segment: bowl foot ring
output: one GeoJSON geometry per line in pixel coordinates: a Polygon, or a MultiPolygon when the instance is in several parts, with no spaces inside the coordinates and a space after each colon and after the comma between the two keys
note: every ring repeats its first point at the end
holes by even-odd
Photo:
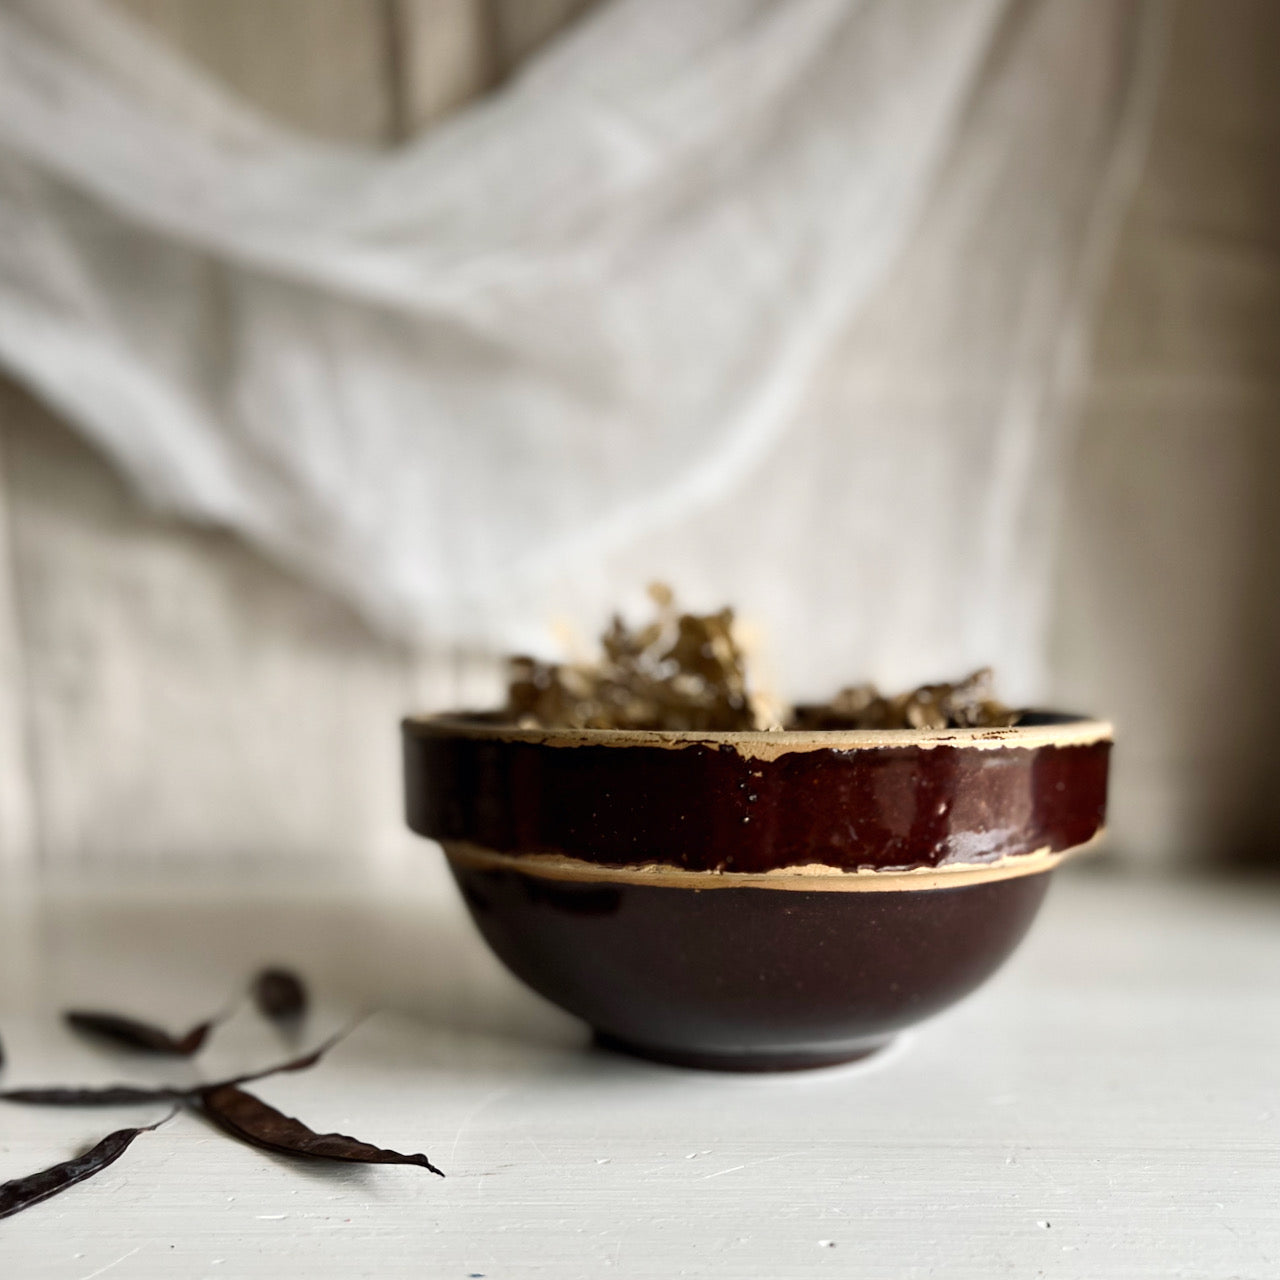
{"type": "Polygon", "coordinates": [[[603,1049],[669,1065],[703,1070],[744,1073],[755,1072],[791,1072],[847,1064],[864,1059],[882,1050],[891,1043],[892,1037],[853,1048],[748,1052],[731,1051],[723,1052],[675,1049],[633,1041],[598,1030],[594,1034],[596,1044],[603,1049]]]}

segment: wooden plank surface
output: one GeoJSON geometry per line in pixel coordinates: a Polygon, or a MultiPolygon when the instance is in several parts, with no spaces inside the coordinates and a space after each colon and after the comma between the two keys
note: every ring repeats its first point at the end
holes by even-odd
{"type": "Polygon", "coordinates": [[[25,666],[18,614],[16,571],[11,534],[14,519],[8,474],[6,436],[3,426],[8,406],[17,398],[17,391],[0,378],[0,864],[26,862],[34,857],[36,842],[33,824],[34,800],[30,771],[25,666]]]}
{"type": "Polygon", "coordinates": [[[1105,708],[1117,723],[1122,745],[1115,759],[1113,828],[1128,857],[1163,864],[1212,856],[1280,861],[1280,761],[1271,745],[1280,689],[1275,653],[1280,649],[1280,516],[1275,498],[1280,476],[1280,7],[1261,0],[1179,3],[1148,161],[1121,239],[1096,339],[1096,370],[1070,484],[1054,634],[1060,701],[1105,708]]]}
{"type": "Polygon", "coordinates": [[[594,5],[599,0],[390,0],[390,36],[399,136],[407,137],[514,74],[527,59],[594,5]]]}
{"type": "Polygon", "coordinates": [[[116,0],[120,7],[140,19],[165,41],[211,72],[264,112],[286,123],[327,138],[355,142],[384,142],[393,135],[394,97],[389,80],[390,61],[385,0],[175,0],[116,0]]]}
{"type": "Polygon", "coordinates": [[[396,130],[399,137],[407,138],[495,85],[503,72],[496,43],[492,8],[487,0],[394,0],[390,12],[389,44],[393,51],[393,79],[397,113],[396,130]]]}
{"type": "MultiPolygon", "coordinates": [[[[235,538],[159,517],[145,510],[110,467],[18,388],[6,383],[0,405],[0,660],[0,858],[39,856],[46,865],[137,859],[301,858],[368,863],[404,856],[396,724],[405,711],[496,696],[496,667],[481,657],[450,651],[416,652],[374,636],[347,608],[270,564],[235,538]]],[[[252,102],[297,126],[334,138],[375,143],[391,141],[395,101],[387,52],[390,7],[381,0],[219,0],[126,0],[125,7],[252,102]]],[[[445,48],[457,17],[438,4],[430,17],[445,48]]]]}
{"type": "MultiPolygon", "coordinates": [[[[792,1075],[728,1077],[657,1067],[588,1050],[585,1030],[515,984],[482,948],[429,854],[415,878],[378,884],[329,881],[89,884],[0,896],[0,1029],[10,1053],[7,1083],[173,1077],[173,1069],[120,1060],[75,1041],[55,1019],[70,1002],[124,1007],[182,1023],[217,1007],[257,961],[290,961],[312,978],[321,1006],[315,1034],[358,1011],[379,1008],[321,1068],[260,1086],[267,1099],[317,1125],[432,1156],[449,1175],[443,1182],[417,1169],[338,1170],[299,1165],[237,1146],[187,1116],[142,1139],[109,1174],[3,1224],[5,1273],[35,1280],[84,1280],[96,1274],[150,1277],[600,1277],[878,1277],[986,1280],[1003,1275],[1069,1280],[1165,1280],[1174,1275],[1272,1280],[1280,1254],[1280,987],[1280,898],[1248,890],[1140,883],[1072,870],[1059,881],[1024,948],[986,989],[863,1066],[792,1075]]],[[[63,1157],[113,1127],[153,1118],[153,1109],[81,1113],[5,1108],[0,1181],[63,1157]]],[[[193,1070],[219,1074],[278,1057],[280,1041],[243,1012],[219,1034],[193,1070]]]]}
{"type": "Polygon", "coordinates": [[[378,858],[402,849],[396,724],[411,701],[412,664],[404,648],[378,640],[347,608],[264,561],[229,535],[193,527],[144,511],[106,464],[65,429],[30,404],[27,418],[9,429],[15,557],[19,565],[35,804],[48,860],[283,857],[378,858]]]}
{"type": "Polygon", "coordinates": [[[589,10],[599,0],[491,0],[492,26],[496,58],[502,75],[508,75],[563,29],[589,10]]]}

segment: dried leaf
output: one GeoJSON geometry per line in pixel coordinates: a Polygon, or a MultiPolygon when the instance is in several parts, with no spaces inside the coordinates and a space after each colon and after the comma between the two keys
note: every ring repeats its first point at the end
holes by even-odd
{"type": "Polygon", "coordinates": [[[217,1126],[229,1134],[251,1145],[283,1154],[339,1161],[370,1164],[416,1165],[444,1177],[423,1153],[408,1155],[377,1147],[339,1133],[318,1134],[297,1119],[286,1115],[236,1085],[229,1084],[202,1090],[199,1095],[202,1111],[217,1126]]]}
{"type": "Polygon", "coordinates": [[[0,1091],[0,1101],[29,1105],[63,1107],[91,1107],[121,1105],[155,1101],[181,1102],[195,1099],[205,1090],[237,1086],[279,1074],[304,1070],[316,1064],[347,1032],[343,1031],[331,1037],[315,1049],[305,1054],[254,1072],[243,1074],[210,1084],[142,1086],[122,1084],[104,1086],[66,1087],[34,1087],[0,1091]]]}
{"type": "Polygon", "coordinates": [[[118,1160],[140,1134],[156,1129],[172,1117],[173,1113],[152,1125],[118,1130],[108,1135],[87,1151],[74,1158],[27,1176],[9,1181],[0,1186],[0,1218],[8,1217],[52,1197],[100,1172],[118,1160]]]}
{"type": "Polygon", "coordinates": [[[271,967],[263,970],[255,977],[250,988],[255,1005],[264,1016],[277,1023],[286,1025],[297,1022],[306,1012],[309,1002],[307,990],[301,979],[290,970],[278,967],[271,967]]]}
{"type": "Polygon", "coordinates": [[[72,1010],[64,1014],[65,1022],[75,1030],[92,1038],[106,1040],[116,1045],[143,1052],[160,1055],[190,1057],[197,1053],[204,1044],[217,1019],[210,1019],[195,1025],[181,1037],[175,1037],[163,1029],[133,1018],[103,1011],[72,1010]]]}

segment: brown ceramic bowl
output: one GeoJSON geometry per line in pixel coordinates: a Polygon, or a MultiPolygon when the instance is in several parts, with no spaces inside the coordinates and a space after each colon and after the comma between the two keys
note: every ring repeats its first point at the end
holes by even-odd
{"type": "Polygon", "coordinates": [[[1028,929],[1059,861],[1100,834],[1105,813],[1110,727],[1098,721],[1038,712],[1014,728],[923,731],[650,732],[522,730],[478,714],[410,719],[403,724],[408,822],[414,831],[441,842],[475,922],[497,956],[533,989],[590,1023],[603,1042],[647,1057],[692,1066],[741,1070],[792,1069],[852,1060],[885,1045],[897,1031],[959,1000],[996,970],[1028,929]]]}

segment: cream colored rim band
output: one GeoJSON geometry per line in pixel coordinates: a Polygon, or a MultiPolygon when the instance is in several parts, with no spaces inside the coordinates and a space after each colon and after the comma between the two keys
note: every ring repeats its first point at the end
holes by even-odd
{"type": "Polygon", "coordinates": [[[1088,844],[1057,853],[1046,848],[985,864],[963,863],[912,870],[870,870],[846,871],[819,863],[759,873],[696,871],[660,864],[625,867],[606,866],[557,854],[506,854],[463,842],[445,842],[443,847],[450,861],[459,867],[515,871],[540,878],[559,881],[624,884],[707,890],[745,887],[776,890],[860,892],[926,890],[992,882],[1050,871],[1066,858],[1096,845],[1102,835],[1101,830],[1088,844]]]}
{"type": "Polygon", "coordinates": [[[407,717],[403,725],[411,734],[436,737],[482,739],[559,748],[591,746],[679,749],[705,745],[732,750],[745,759],[770,761],[786,755],[822,750],[850,751],[905,747],[928,749],[941,746],[987,750],[1081,746],[1112,739],[1112,727],[1108,722],[1083,719],[1045,725],[1020,725],[1004,728],[976,728],[933,730],[722,731],[543,730],[518,728],[508,724],[488,724],[450,716],[407,717]]]}

